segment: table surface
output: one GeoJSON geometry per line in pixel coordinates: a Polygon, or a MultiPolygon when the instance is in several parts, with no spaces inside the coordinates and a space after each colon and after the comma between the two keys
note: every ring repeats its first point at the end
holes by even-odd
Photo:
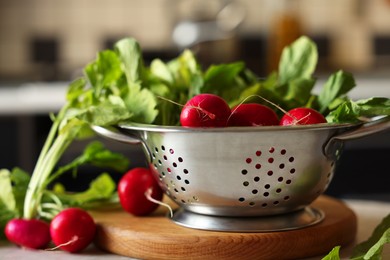
{"type": "MultiPolygon", "coordinates": [[[[120,256],[107,253],[100,250],[94,246],[89,247],[81,253],[77,254],[71,254],[60,250],[54,251],[34,250],[22,249],[3,241],[0,244],[0,259],[5,260],[25,259],[34,260],[51,259],[66,260],[81,259],[79,260],[100,259],[116,260],[123,259],[130,259],[127,257],[120,256]]],[[[361,200],[345,200],[348,206],[356,213],[358,220],[358,231],[355,244],[362,242],[368,239],[375,228],[386,215],[390,214],[390,203],[384,202],[361,200]]],[[[349,256],[354,245],[349,246],[341,249],[341,255],[342,259],[348,259],[349,256]]],[[[390,259],[390,244],[386,244],[382,254],[383,259],[390,259]]],[[[318,257],[309,259],[320,259],[324,256],[320,256],[318,257]]]]}

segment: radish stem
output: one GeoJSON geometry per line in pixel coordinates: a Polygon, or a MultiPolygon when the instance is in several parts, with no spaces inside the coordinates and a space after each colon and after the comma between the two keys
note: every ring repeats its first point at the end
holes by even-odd
{"type": "Polygon", "coordinates": [[[36,214],[38,206],[40,202],[44,188],[45,181],[48,177],[54,168],[63,153],[69,145],[70,141],[67,135],[59,135],[54,142],[50,148],[44,156],[36,166],[33,172],[26,194],[24,205],[24,218],[29,219],[34,218],[36,214]]]}
{"type": "Polygon", "coordinates": [[[23,217],[26,219],[31,219],[36,217],[41,199],[45,188],[48,183],[47,181],[54,168],[69,145],[70,145],[77,133],[82,128],[78,124],[71,119],[69,121],[65,116],[65,115],[69,106],[67,103],[60,111],[54,121],[44,145],[41,151],[30,180],[25,198],[23,210],[23,217]]]}

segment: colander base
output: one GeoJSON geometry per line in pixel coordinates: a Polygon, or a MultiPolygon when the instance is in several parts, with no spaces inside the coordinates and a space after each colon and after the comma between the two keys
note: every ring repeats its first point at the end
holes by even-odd
{"type": "Polygon", "coordinates": [[[175,210],[171,220],[178,225],[195,229],[212,231],[233,232],[269,232],[293,230],[303,228],[314,225],[321,222],[324,219],[325,215],[321,210],[309,206],[301,210],[290,213],[278,215],[257,217],[226,217],[206,215],[194,213],[181,208],[175,210]]]}

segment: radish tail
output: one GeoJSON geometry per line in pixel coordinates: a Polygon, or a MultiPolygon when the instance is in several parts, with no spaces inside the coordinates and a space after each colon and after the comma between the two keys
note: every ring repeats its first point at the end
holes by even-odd
{"type": "Polygon", "coordinates": [[[170,205],[167,204],[160,201],[156,200],[151,196],[153,191],[153,190],[154,189],[150,188],[146,190],[145,195],[148,200],[152,202],[160,205],[165,207],[169,209],[170,213],[170,216],[172,219],[173,215],[173,211],[170,205]]]}
{"type": "Polygon", "coordinates": [[[72,239],[65,243],[63,243],[57,246],[50,248],[45,249],[45,251],[53,251],[59,249],[61,247],[66,246],[75,242],[80,239],[79,238],[78,236],[73,236],[72,239]]]}

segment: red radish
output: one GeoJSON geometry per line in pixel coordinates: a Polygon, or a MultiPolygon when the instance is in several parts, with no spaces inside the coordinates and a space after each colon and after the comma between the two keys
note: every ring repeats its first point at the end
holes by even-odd
{"type": "Polygon", "coordinates": [[[314,124],[325,123],[327,122],[323,115],[321,114],[317,111],[313,109],[309,108],[299,107],[301,108],[295,108],[287,112],[281,119],[279,123],[279,125],[287,126],[288,125],[305,125],[314,124]]]}
{"type": "Polygon", "coordinates": [[[279,125],[279,120],[277,114],[270,108],[264,105],[259,104],[255,103],[248,103],[246,104],[242,104],[238,105],[232,109],[231,115],[228,121],[228,126],[264,126],[279,125]]]}
{"type": "Polygon", "coordinates": [[[5,234],[8,240],[20,246],[33,249],[40,249],[46,247],[51,240],[50,235],[50,231],[49,224],[43,221],[35,219],[11,219],[6,225],[5,230],[5,234]]]}
{"type": "Polygon", "coordinates": [[[195,96],[188,101],[183,108],[181,112],[180,118],[180,122],[182,126],[187,127],[222,127],[227,126],[227,121],[230,115],[231,111],[229,105],[220,97],[216,95],[212,94],[203,93],[195,96]]]}
{"type": "Polygon", "coordinates": [[[94,221],[90,214],[84,210],[79,208],[69,208],[62,211],[53,218],[50,225],[50,233],[53,241],[56,246],[63,250],[73,253],[78,252],[84,249],[91,243],[94,238],[96,230],[96,226],[94,221]]]}
{"type": "Polygon", "coordinates": [[[151,192],[150,196],[157,201],[161,201],[164,193],[153,176],[151,170],[147,168],[139,167],[131,170],[126,173],[120,180],[118,184],[118,195],[123,209],[132,214],[138,216],[142,216],[147,215],[153,212],[159,205],[147,198],[147,192],[151,192]]]}

